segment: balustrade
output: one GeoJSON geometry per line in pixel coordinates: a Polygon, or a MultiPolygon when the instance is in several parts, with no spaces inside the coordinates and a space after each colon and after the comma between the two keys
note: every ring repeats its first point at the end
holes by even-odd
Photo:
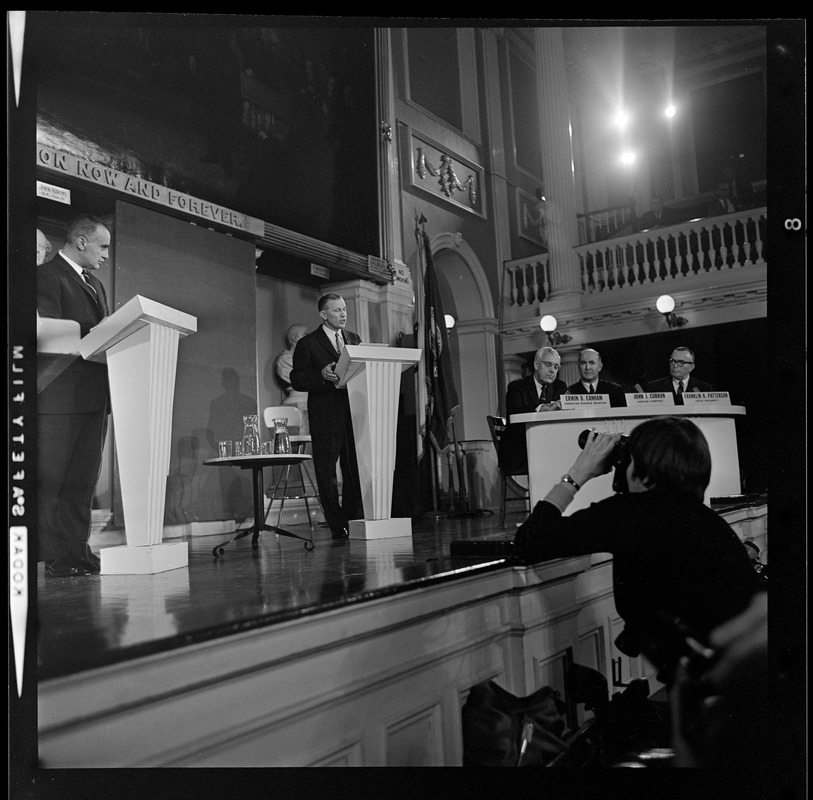
{"type": "MultiPolygon", "coordinates": [[[[764,265],[766,256],[765,235],[767,216],[766,207],[760,207],[711,218],[705,218],[575,247],[579,259],[582,289],[585,294],[622,291],[636,286],[678,283],[711,273],[734,270],[752,265],[764,265]]],[[[506,308],[532,308],[544,302],[551,292],[549,260],[546,253],[506,262],[503,301],[506,308]]]]}

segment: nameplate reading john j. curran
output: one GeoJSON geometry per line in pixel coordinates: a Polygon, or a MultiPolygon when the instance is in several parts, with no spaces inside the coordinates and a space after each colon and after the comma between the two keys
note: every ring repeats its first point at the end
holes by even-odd
{"type": "Polygon", "coordinates": [[[674,399],[671,392],[650,392],[646,393],[625,393],[627,407],[675,406],[674,399]]]}

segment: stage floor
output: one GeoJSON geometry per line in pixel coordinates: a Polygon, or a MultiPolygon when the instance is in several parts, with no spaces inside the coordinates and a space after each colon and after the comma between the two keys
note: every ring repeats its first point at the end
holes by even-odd
{"type": "MultiPolygon", "coordinates": [[[[369,541],[354,540],[332,541],[328,527],[314,527],[315,548],[309,553],[301,540],[265,532],[260,537],[258,549],[252,550],[250,535],[226,546],[222,556],[215,558],[211,550],[230,535],[189,536],[189,566],[152,575],[102,575],[58,579],[45,576],[42,562],[38,565],[36,598],[38,621],[38,677],[40,681],[72,674],[285,621],[397,593],[416,590],[430,583],[453,579],[471,570],[499,569],[504,561],[491,555],[463,559],[450,557],[451,541],[471,539],[508,540],[527,513],[518,510],[506,516],[505,528],[501,528],[499,512],[474,517],[413,519],[411,536],[369,541]]],[[[123,530],[93,535],[92,550],[126,543],[123,530]]],[[[307,524],[285,526],[292,532],[309,538],[311,532],[307,524]]]]}

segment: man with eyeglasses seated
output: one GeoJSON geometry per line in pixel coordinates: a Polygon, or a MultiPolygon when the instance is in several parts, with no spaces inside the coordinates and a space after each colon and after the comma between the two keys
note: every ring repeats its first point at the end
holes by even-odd
{"type": "MultiPolygon", "coordinates": [[[[551,347],[546,346],[539,349],[534,356],[534,374],[513,381],[508,384],[506,396],[506,414],[510,423],[510,416],[515,414],[552,411],[561,409],[560,396],[567,392],[567,384],[557,377],[561,364],[561,358],[557,351],[551,347]]],[[[509,423],[500,443],[498,462],[501,469],[514,473],[527,470],[527,449],[525,424],[509,423]]]]}
{"type": "Polygon", "coordinates": [[[692,377],[691,373],[695,366],[695,353],[687,347],[681,346],[674,349],[669,361],[670,376],[648,382],[648,392],[672,392],[676,405],[683,405],[683,400],[682,396],[684,392],[709,392],[714,390],[710,384],[692,377]]]}

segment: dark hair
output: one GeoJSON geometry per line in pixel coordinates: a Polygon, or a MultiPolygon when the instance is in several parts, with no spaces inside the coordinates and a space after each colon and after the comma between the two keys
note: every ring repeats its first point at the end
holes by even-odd
{"type": "Polygon", "coordinates": [[[685,417],[663,416],[648,420],[635,427],[629,435],[628,447],[633,463],[633,475],[643,481],[651,488],[664,488],[702,501],[711,476],[711,457],[707,441],[697,425],[685,417]]]}
{"type": "Polygon", "coordinates": [[[108,226],[99,218],[89,214],[83,214],[70,221],[67,227],[65,236],[66,242],[73,243],[80,237],[89,237],[95,234],[98,228],[102,227],[109,230],[108,226]]]}
{"type": "Polygon", "coordinates": [[[334,293],[328,293],[319,298],[318,303],[318,311],[322,311],[327,304],[329,302],[333,300],[341,300],[342,296],[338,294],[334,293]]]}

